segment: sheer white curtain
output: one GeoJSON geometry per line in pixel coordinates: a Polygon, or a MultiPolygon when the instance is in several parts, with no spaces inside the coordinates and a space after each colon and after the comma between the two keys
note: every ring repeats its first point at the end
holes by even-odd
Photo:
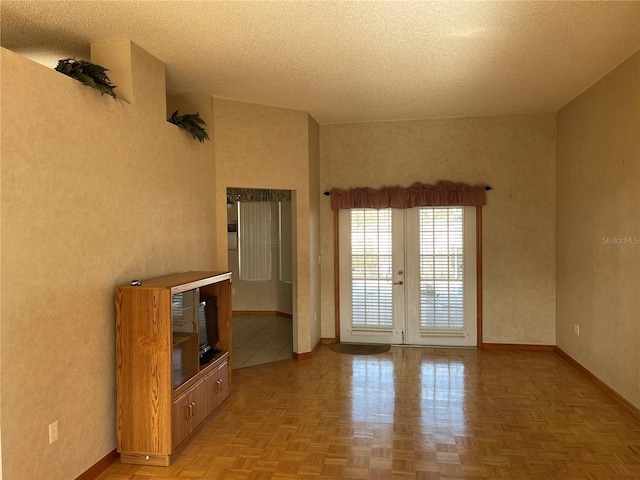
{"type": "Polygon", "coordinates": [[[271,202],[238,202],[238,233],[239,279],[247,281],[271,281],[272,267],[271,240],[271,202]]]}

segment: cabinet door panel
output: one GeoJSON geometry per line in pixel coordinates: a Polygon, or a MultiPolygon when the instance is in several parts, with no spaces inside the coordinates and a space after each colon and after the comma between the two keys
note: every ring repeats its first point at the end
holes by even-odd
{"type": "Polygon", "coordinates": [[[200,423],[206,418],[207,403],[206,399],[207,395],[206,385],[203,379],[192,388],[190,395],[191,415],[191,427],[192,431],[197,428],[200,423]]]}
{"type": "Polygon", "coordinates": [[[218,377],[220,382],[220,386],[218,390],[218,396],[217,405],[220,405],[229,395],[229,383],[228,366],[228,362],[224,362],[218,369],[218,377]]]}
{"type": "Polygon", "coordinates": [[[172,444],[175,449],[182,441],[186,439],[190,432],[190,411],[189,406],[190,402],[189,393],[187,392],[179,397],[173,402],[172,411],[172,444]]]}
{"type": "Polygon", "coordinates": [[[206,394],[205,400],[206,412],[207,416],[215,410],[217,406],[217,385],[218,375],[217,370],[211,373],[205,377],[204,384],[204,390],[206,394]]]}

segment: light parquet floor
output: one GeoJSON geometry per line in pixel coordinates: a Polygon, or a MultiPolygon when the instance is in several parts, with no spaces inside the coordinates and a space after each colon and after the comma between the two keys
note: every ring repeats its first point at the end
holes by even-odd
{"type": "Polygon", "coordinates": [[[526,479],[593,480],[640,479],[640,422],[615,403],[572,366],[554,353],[392,347],[385,355],[353,356],[336,353],[324,345],[310,361],[287,361],[234,370],[232,395],[169,468],[114,464],[100,476],[100,480],[200,479],[265,480],[367,479],[526,479]]]}

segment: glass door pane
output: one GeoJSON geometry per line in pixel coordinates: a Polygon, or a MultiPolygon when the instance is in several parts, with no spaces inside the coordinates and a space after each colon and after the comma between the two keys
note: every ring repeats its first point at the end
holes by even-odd
{"type": "Polygon", "coordinates": [[[463,220],[464,214],[462,208],[420,208],[418,212],[419,222],[420,314],[420,329],[422,334],[446,332],[462,332],[464,325],[463,298],[463,267],[464,263],[463,246],[463,220]]]}
{"type": "Polygon", "coordinates": [[[172,295],[172,347],[173,387],[176,388],[194,375],[199,372],[199,336],[198,332],[199,298],[199,291],[196,289],[172,295]]]}
{"type": "Polygon", "coordinates": [[[370,209],[353,209],[340,212],[341,244],[340,254],[341,270],[341,342],[396,343],[401,342],[404,311],[402,286],[398,279],[398,272],[403,270],[402,218],[396,218],[402,214],[389,209],[380,210],[370,209]]]}
{"type": "Polygon", "coordinates": [[[407,254],[409,258],[407,276],[407,323],[408,343],[428,345],[467,346],[477,345],[476,291],[475,280],[476,273],[475,248],[475,207],[418,207],[407,211],[407,254]]]}

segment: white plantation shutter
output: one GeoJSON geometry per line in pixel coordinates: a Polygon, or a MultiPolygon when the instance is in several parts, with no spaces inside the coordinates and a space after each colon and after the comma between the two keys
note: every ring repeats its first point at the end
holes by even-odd
{"type": "Polygon", "coordinates": [[[239,269],[239,279],[247,281],[270,281],[272,274],[271,231],[271,202],[238,202],[238,247],[239,269]]]}
{"type": "Polygon", "coordinates": [[[463,253],[464,239],[463,231],[464,219],[464,208],[450,207],[441,208],[421,207],[419,211],[420,300],[420,333],[426,335],[464,333],[464,292],[463,287],[464,257],[463,253]]]}
{"type": "Polygon", "coordinates": [[[367,209],[351,209],[350,214],[351,240],[351,287],[351,326],[352,330],[365,331],[390,331],[393,327],[393,313],[392,290],[393,286],[392,271],[392,209],[381,210],[367,209]]]}

